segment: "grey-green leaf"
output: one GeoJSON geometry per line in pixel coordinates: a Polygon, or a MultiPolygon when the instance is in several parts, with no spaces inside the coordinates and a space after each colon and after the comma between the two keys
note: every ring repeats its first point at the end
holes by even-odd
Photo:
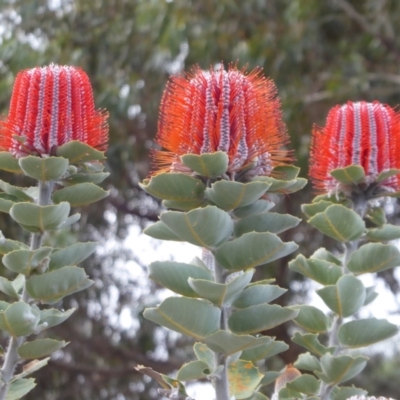
{"type": "Polygon", "coordinates": [[[192,289],[196,292],[199,297],[206,299],[221,307],[224,304],[229,304],[237,298],[242,291],[250,282],[254,273],[254,270],[248,270],[243,274],[236,277],[229,282],[224,284],[220,283],[212,282],[209,280],[189,278],[188,282],[192,289]]]}
{"type": "Polygon", "coordinates": [[[19,164],[25,175],[26,175],[39,181],[54,181],[59,179],[66,174],[69,163],[67,159],[62,157],[50,157],[44,158],[40,157],[28,156],[19,159],[19,164]]]}
{"type": "Polygon", "coordinates": [[[194,154],[188,154],[181,156],[181,160],[183,164],[201,176],[204,176],[210,178],[215,178],[225,174],[228,168],[229,159],[227,153],[220,151],[213,153],[204,153],[200,155],[194,154]]]}
{"type": "Polygon", "coordinates": [[[208,199],[219,207],[227,211],[253,204],[267,191],[270,186],[270,184],[262,182],[256,182],[242,183],[233,181],[221,180],[214,183],[211,187],[206,189],[205,195],[208,199]]]}
{"type": "Polygon", "coordinates": [[[42,301],[48,304],[53,304],[60,300],[66,296],[85,289],[92,285],[93,281],[88,279],[84,270],[74,266],[66,266],[59,269],[44,273],[45,274],[31,276],[26,283],[26,289],[28,293],[33,299],[42,301]]]}
{"type": "Polygon", "coordinates": [[[88,205],[103,199],[108,196],[110,192],[103,189],[96,185],[92,183],[79,183],[72,186],[68,186],[58,190],[54,191],[52,198],[54,203],[58,204],[62,202],[68,202],[71,207],[78,207],[88,205]]]}
{"type": "Polygon", "coordinates": [[[233,230],[233,222],[229,214],[214,206],[210,206],[203,208],[195,209],[186,213],[173,211],[164,212],[160,216],[161,221],[176,235],[182,239],[192,244],[207,248],[211,248],[220,245],[230,237],[233,230]]]}
{"type": "Polygon", "coordinates": [[[255,231],[256,232],[270,232],[276,234],[281,233],[298,225],[301,219],[295,217],[288,214],[284,214],[272,213],[268,212],[261,214],[255,215],[239,220],[235,226],[234,233],[236,237],[239,237],[246,233],[255,231]]]}
{"type": "Polygon", "coordinates": [[[233,304],[233,307],[236,308],[241,309],[256,305],[270,302],[274,300],[279,297],[287,291],[287,289],[284,289],[276,285],[252,285],[244,290],[233,304]]]}
{"type": "Polygon", "coordinates": [[[363,284],[358,279],[351,275],[345,275],[340,278],[336,284],[328,286],[317,291],[317,293],[322,299],[328,307],[338,315],[342,317],[349,317],[355,313],[364,305],[366,294],[366,290],[363,284]]]}
{"type": "Polygon", "coordinates": [[[357,250],[353,252],[347,265],[348,269],[356,275],[359,275],[365,273],[369,273],[380,272],[400,265],[400,252],[396,246],[377,243],[369,243],[362,246],[357,250]]]}
{"type": "Polygon", "coordinates": [[[239,238],[235,239],[224,244],[216,251],[216,260],[225,268],[232,271],[244,270],[268,263],[285,256],[296,250],[298,246],[293,242],[282,242],[280,238],[274,234],[268,232],[262,233],[251,232],[245,234],[239,238]]]}
{"type": "Polygon", "coordinates": [[[311,218],[310,218],[308,222],[324,234],[342,242],[352,241],[358,239],[365,232],[365,224],[361,217],[355,212],[341,205],[331,205],[323,212],[318,213],[311,218]]]}
{"type": "Polygon", "coordinates": [[[319,259],[315,259],[313,258],[307,259],[302,255],[300,254],[293,260],[289,262],[289,267],[291,270],[301,274],[323,285],[332,285],[336,283],[342,275],[342,268],[331,262],[319,259]]]}
{"type": "Polygon", "coordinates": [[[325,314],[322,311],[315,307],[307,305],[298,305],[289,307],[295,310],[299,310],[299,314],[297,316],[293,321],[298,325],[304,329],[312,333],[322,333],[326,332],[329,328],[329,321],[325,314]]]}
{"type": "Polygon", "coordinates": [[[369,318],[365,319],[356,320],[345,323],[341,326],[338,332],[338,337],[341,344],[345,346],[354,348],[368,346],[391,337],[398,333],[398,329],[396,325],[390,323],[384,319],[369,318]]]}
{"type": "Polygon", "coordinates": [[[144,317],[158,324],[181,333],[191,336],[199,340],[203,340],[208,336],[216,332],[219,328],[221,311],[207,302],[201,300],[186,298],[172,297],[166,299],[156,308],[149,308],[144,311],[144,317]]]}
{"type": "Polygon", "coordinates": [[[45,338],[43,339],[39,339],[22,344],[18,349],[18,354],[21,358],[26,359],[35,359],[45,357],[62,348],[67,344],[67,342],[54,340],[54,339],[45,338]]]}
{"type": "Polygon", "coordinates": [[[400,227],[390,224],[385,224],[381,226],[382,227],[372,229],[368,229],[366,233],[367,238],[373,241],[386,241],[395,240],[400,238],[400,227]]]}
{"type": "Polygon", "coordinates": [[[32,307],[28,304],[24,302],[20,301],[12,304],[3,311],[0,312],[0,329],[7,331],[11,336],[15,337],[26,336],[34,333],[39,322],[40,318],[39,311],[32,307]]]}
{"type": "Polygon", "coordinates": [[[63,202],[57,205],[40,206],[38,205],[24,202],[14,204],[10,211],[10,216],[25,229],[33,233],[56,229],[67,220],[70,210],[70,204],[66,202],[63,202]]]}
{"type": "Polygon", "coordinates": [[[188,283],[188,278],[201,279],[207,281],[214,280],[211,272],[203,268],[190,264],[168,261],[162,262],[158,261],[150,264],[149,266],[150,278],[162,286],[182,295],[189,297],[197,297],[197,294],[188,283]]]}
{"type": "Polygon", "coordinates": [[[144,233],[149,236],[153,238],[161,240],[180,241],[184,241],[184,239],[182,239],[171,231],[162,221],[157,221],[157,222],[151,225],[144,230],[144,233]]]}
{"type": "Polygon", "coordinates": [[[360,356],[355,357],[351,357],[346,355],[338,356],[333,356],[330,354],[326,354],[321,357],[321,365],[323,374],[316,373],[319,377],[327,383],[331,385],[337,385],[347,381],[359,374],[365,367],[368,360],[368,358],[360,356]]]}
{"type": "Polygon", "coordinates": [[[284,308],[277,305],[261,304],[237,311],[232,314],[228,321],[229,327],[234,333],[239,334],[259,333],[259,332],[273,328],[296,317],[299,311],[290,310],[289,308],[284,308]]]}
{"type": "Polygon", "coordinates": [[[97,246],[97,242],[86,242],[84,243],[76,243],[70,246],[61,249],[57,249],[51,254],[50,259],[49,269],[52,270],[60,268],[66,266],[75,266],[83,261],[88,257],[93,254],[97,246]]]}

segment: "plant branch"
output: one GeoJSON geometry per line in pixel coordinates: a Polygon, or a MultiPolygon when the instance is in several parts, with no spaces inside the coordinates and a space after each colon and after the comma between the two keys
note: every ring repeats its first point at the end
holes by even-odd
{"type": "MultiPolygon", "coordinates": [[[[0,400],[5,400],[7,394],[10,386],[10,382],[13,376],[14,371],[20,359],[18,353],[18,349],[26,338],[22,336],[20,337],[12,337],[8,346],[3,365],[0,371],[1,376],[0,393],[0,400]]],[[[39,182],[38,186],[39,188],[39,194],[37,204],[43,206],[50,204],[53,186],[53,182],[39,182]]],[[[40,232],[31,234],[31,241],[30,250],[35,250],[40,248],[44,232],[40,232]]],[[[24,285],[23,293],[20,300],[27,303],[29,302],[29,296],[24,285]]]]}
{"type": "MultiPolygon", "coordinates": [[[[229,393],[228,368],[228,361],[226,357],[219,353],[215,353],[215,369],[217,369],[220,365],[224,366],[222,370],[214,380],[214,384],[216,395],[217,400],[230,400],[229,393]]],[[[214,278],[217,283],[225,283],[225,279],[223,275],[223,268],[214,259],[214,278]]],[[[228,323],[227,325],[228,315],[228,311],[226,306],[223,303],[221,306],[221,315],[220,328],[224,330],[228,329],[228,323]]]]}

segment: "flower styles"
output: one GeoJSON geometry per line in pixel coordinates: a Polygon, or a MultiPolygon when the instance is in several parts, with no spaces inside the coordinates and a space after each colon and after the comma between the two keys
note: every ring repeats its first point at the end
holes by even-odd
{"type": "Polygon", "coordinates": [[[44,156],[53,154],[56,147],[73,140],[81,141],[100,151],[106,151],[108,138],[107,112],[95,110],[92,89],[89,79],[85,72],[79,68],[71,66],[61,66],[52,64],[45,67],[38,67],[22,71],[16,76],[8,116],[0,122],[0,151],[10,151],[15,157],[22,157],[30,154],[44,156]]]}
{"type": "MultiPolygon", "coordinates": [[[[390,169],[400,169],[400,136],[399,113],[395,112],[392,108],[377,101],[369,102],[362,101],[360,102],[351,102],[333,107],[328,114],[325,128],[315,127],[312,134],[310,169],[310,176],[317,191],[321,193],[332,192],[338,188],[338,182],[329,174],[333,169],[344,168],[351,165],[357,165],[363,167],[366,177],[364,182],[368,185],[375,183],[379,174],[390,169]]],[[[400,190],[400,176],[395,175],[390,177],[380,184],[388,190],[400,190]]]]}
{"type": "Polygon", "coordinates": [[[154,151],[155,167],[154,173],[169,171],[180,172],[190,172],[180,161],[180,156],[187,154],[201,154],[222,151],[228,154],[229,160],[228,173],[235,173],[247,168],[250,175],[268,175],[276,165],[290,161],[287,151],[280,149],[288,140],[276,88],[273,82],[263,76],[261,69],[256,69],[247,75],[234,66],[230,66],[227,71],[223,69],[204,71],[197,67],[186,77],[175,76],[171,78],[166,87],[161,103],[156,142],[168,151],[154,151]]]}

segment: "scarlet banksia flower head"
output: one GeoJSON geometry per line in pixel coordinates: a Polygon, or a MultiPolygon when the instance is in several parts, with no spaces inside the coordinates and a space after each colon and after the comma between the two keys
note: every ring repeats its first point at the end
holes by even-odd
{"type": "MultiPolygon", "coordinates": [[[[374,184],[379,174],[384,171],[400,168],[400,135],[399,114],[390,107],[375,101],[371,103],[363,101],[359,102],[349,102],[343,105],[338,105],[331,109],[324,128],[315,127],[312,136],[310,168],[310,175],[315,188],[321,193],[337,190],[338,183],[329,173],[335,169],[355,165],[363,167],[366,177],[365,181],[367,185],[374,184]]],[[[397,191],[400,187],[400,176],[394,175],[382,182],[386,190],[397,191]]]]}
{"type": "Polygon", "coordinates": [[[40,67],[22,71],[17,75],[14,85],[8,116],[0,122],[0,150],[9,151],[19,158],[30,154],[43,156],[52,155],[56,147],[73,140],[81,141],[100,151],[106,151],[108,138],[107,113],[95,109],[91,85],[88,77],[82,69],[71,66],[62,66],[51,64],[50,66],[40,67]]]}
{"type": "Polygon", "coordinates": [[[155,173],[164,171],[189,172],[180,161],[180,156],[191,153],[197,155],[222,151],[228,154],[229,160],[228,173],[235,173],[245,168],[249,168],[252,175],[268,175],[274,166],[290,161],[287,151],[281,149],[288,141],[276,88],[273,82],[263,76],[259,68],[247,74],[230,65],[227,72],[223,69],[204,71],[198,68],[186,77],[173,76],[168,83],[161,102],[158,131],[156,142],[167,150],[154,153],[155,163],[155,173]]]}

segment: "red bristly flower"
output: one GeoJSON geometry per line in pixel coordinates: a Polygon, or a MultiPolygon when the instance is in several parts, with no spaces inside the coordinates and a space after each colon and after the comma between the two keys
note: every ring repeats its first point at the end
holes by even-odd
{"type": "Polygon", "coordinates": [[[218,70],[203,71],[198,68],[186,77],[172,77],[168,83],[161,102],[158,131],[156,142],[168,151],[155,151],[155,173],[168,171],[183,172],[190,172],[180,161],[180,156],[187,154],[199,154],[223,151],[229,155],[229,173],[235,173],[245,168],[250,168],[249,173],[253,175],[268,175],[275,166],[291,160],[287,151],[280,149],[288,140],[276,88],[273,82],[263,76],[259,68],[247,74],[231,65],[227,72],[222,68],[218,70]]]}
{"type": "Polygon", "coordinates": [[[95,110],[92,89],[89,79],[85,72],[79,68],[68,66],[60,66],[52,64],[46,67],[39,67],[22,71],[16,76],[8,117],[0,122],[0,150],[9,151],[17,157],[22,157],[30,154],[44,156],[53,154],[56,147],[73,140],[81,141],[100,151],[105,151],[107,147],[108,135],[108,127],[106,121],[108,114],[103,111],[95,110]]]}
{"type": "MultiPolygon", "coordinates": [[[[365,183],[369,185],[373,183],[381,172],[391,169],[400,169],[400,135],[399,114],[390,107],[377,101],[370,103],[363,101],[361,102],[349,102],[343,106],[338,105],[331,109],[324,128],[315,127],[312,136],[310,168],[310,176],[317,191],[321,193],[332,192],[338,188],[338,182],[329,174],[332,170],[353,165],[363,166],[366,176],[365,183]]],[[[400,176],[396,175],[385,180],[381,185],[390,190],[400,190],[400,176]]]]}

